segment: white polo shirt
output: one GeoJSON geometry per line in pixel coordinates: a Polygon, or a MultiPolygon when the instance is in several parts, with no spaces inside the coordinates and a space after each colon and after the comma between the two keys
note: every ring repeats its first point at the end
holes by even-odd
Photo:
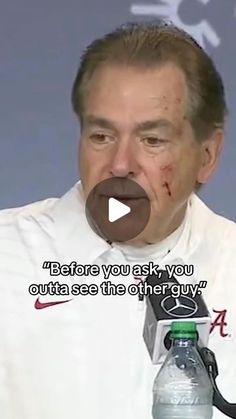
{"type": "MultiPolygon", "coordinates": [[[[142,336],[145,313],[145,301],[140,303],[137,297],[127,292],[123,295],[102,295],[102,291],[94,295],[40,295],[31,295],[28,288],[33,284],[38,285],[57,281],[71,289],[73,284],[96,284],[99,288],[104,279],[103,275],[93,276],[51,276],[48,268],[43,267],[44,262],[57,262],[68,265],[73,261],[82,264],[113,265],[147,263],[151,261],[157,264],[194,264],[193,282],[207,281],[207,286],[203,291],[204,298],[212,317],[213,324],[208,346],[215,352],[219,369],[218,385],[225,398],[236,403],[236,310],[235,306],[236,284],[236,224],[215,214],[195,195],[190,198],[185,220],[178,230],[160,244],[146,246],[140,249],[120,244],[108,244],[91,230],[86,220],[83,200],[80,193],[81,186],[79,182],[62,199],[50,199],[15,209],[0,211],[0,296],[0,402],[1,418],[9,419],[151,419],[152,395],[152,385],[160,366],[152,364],[142,336]],[[55,305],[44,304],[63,300],[71,300],[55,305]]],[[[108,280],[115,284],[124,284],[126,288],[135,281],[131,274],[127,276],[111,276],[108,280]]],[[[214,419],[225,418],[223,414],[214,409],[214,419]]]]}

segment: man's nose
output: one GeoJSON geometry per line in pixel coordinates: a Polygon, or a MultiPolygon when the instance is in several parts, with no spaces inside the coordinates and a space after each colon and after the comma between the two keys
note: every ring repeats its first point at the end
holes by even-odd
{"type": "Polygon", "coordinates": [[[130,144],[121,143],[116,146],[116,148],[113,153],[110,164],[110,173],[114,176],[120,177],[133,176],[138,173],[138,166],[136,153],[134,148],[135,147],[130,144]]]}

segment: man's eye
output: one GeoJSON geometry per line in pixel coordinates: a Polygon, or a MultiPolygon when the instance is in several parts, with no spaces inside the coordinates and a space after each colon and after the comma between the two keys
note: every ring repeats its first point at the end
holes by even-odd
{"type": "Polygon", "coordinates": [[[111,139],[111,137],[105,134],[97,133],[93,134],[91,134],[90,137],[92,140],[93,141],[99,144],[101,144],[108,143],[111,139]]]}
{"type": "Polygon", "coordinates": [[[146,137],[141,140],[145,143],[145,145],[156,147],[154,146],[159,146],[165,143],[165,140],[163,139],[157,138],[159,137],[155,137],[149,136],[151,137],[146,137]]]}

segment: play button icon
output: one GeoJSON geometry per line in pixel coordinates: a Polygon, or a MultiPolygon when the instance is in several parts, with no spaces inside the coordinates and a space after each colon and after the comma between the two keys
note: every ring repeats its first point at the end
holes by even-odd
{"type": "Polygon", "coordinates": [[[86,216],[89,224],[96,234],[111,242],[123,242],[131,240],[140,234],[148,223],[150,212],[150,202],[147,194],[143,188],[136,182],[126,178],[112,177],[97,184],[90,192],[86,201],[86,216]]]}
{"type": "Polygon", "coordinates": [[[131,209],[130,207],[122,203],[116,199],[114,198],[109,198],[108,203],[108,220],[111,222],[113,222],[121,218],[127,214],[130,213],[131,209]]]}

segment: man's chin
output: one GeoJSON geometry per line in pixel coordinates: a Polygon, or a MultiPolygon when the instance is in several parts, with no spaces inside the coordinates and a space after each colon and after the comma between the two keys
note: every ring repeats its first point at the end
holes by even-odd
{"type": "Polygon", "coordinates": [[[154,240],[154,238],[151,238],[149,233],[148,235],[148,230],[145,228],[142,232],[135,237],[131,239],[124,242],[122,243],[135,247],[143,247],[150,244],[153,244],[156,242],[158,242],[158,239],[153,243],[152,240],[154,240]]]}
{"type": "Polygon", "coordinates": [[[164,223],[158,223],[162,225],[162,229],[157,229],[157,225],[157,221],[154,223],[149,221],[149,222],[142,232],[141,232],[135,237],[131,239],[126,241],[125,244],[130,245],[134,247],[142,247],[153,244],[156,244],[160,242],[166,238],[172,231],[171,232],[166,228],[165,230],[163,227],[164,223]]]}

